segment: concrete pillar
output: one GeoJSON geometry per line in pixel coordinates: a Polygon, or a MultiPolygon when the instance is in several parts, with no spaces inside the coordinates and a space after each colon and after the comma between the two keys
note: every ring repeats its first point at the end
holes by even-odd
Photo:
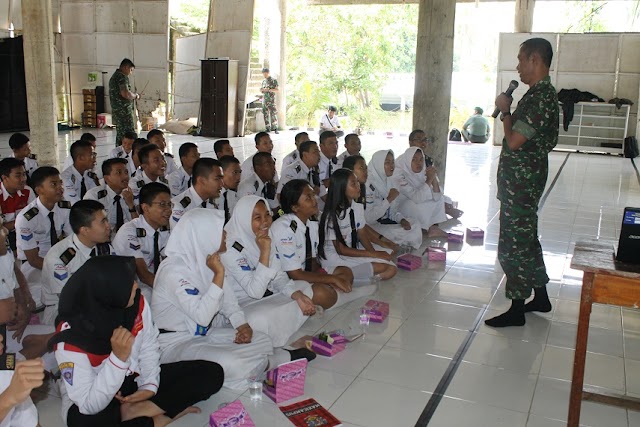
{"type": "Polygon", "coordinates": [[[287,80],[286,67],[286,33],[287,11],[287,0],[279,0],[280,22],[280,38],[279,67],[280,69],[278,81],[279,85],[279,92],[276,97],[276,101],[278,113],[278,120],[279,126],[283,129],[285,129],[286,123],[286,110],[287,106],[286,99],[286,84],[287,80]]]}
{"type": "Polygon", "coordinates": [[[534,13],[535,0],[516,0],[515,5],[515,11],[514,32],[519,33],[525,33],[532,32],[533,19],[534,13]]]}
{"type": "Polygon", "coordinates": [[[431,150],[429,154],[434,160],[435,165],[439,170],[440,181],[444,184],[449,126],[454,39],[454,31],[456,2],[449,0],[420,0],[418,26],[413,116],[413,129],[418,128],[424,130],[428,138],[432,138],[431,150]]]}
{"type": "Polygon", "coordinates": [[[39,165],[59,166],[58,155],[57,108],[54,70],[55,70],[53,46],[54,41],[51,0],[22,0],[22,10],[24,45],[24,59],[30,135],[32,150],[38,157],[39,165]]]}

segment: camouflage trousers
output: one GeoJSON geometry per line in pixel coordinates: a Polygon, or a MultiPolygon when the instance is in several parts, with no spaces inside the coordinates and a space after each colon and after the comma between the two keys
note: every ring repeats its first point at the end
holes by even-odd
{"type": "Polygon", "coordinates": [[[116,127],[116,146],[120,146],[125,133],[131,131],[135,131],[134,114],[126,111],[121,112],[112,111],[112,119],[113,123],[116,127]]]}
{"type": "Polygon", "coordinates": [[[278,129],[278,125],[277,110],[275,104],[270,103],[266,103],[262,109],[263,114],[266,128],[266,131],[274,131],[278,129]]]}
{"type": "Polygon", "coordinates": [[[538,239],[538,223],[537,208],[518,205],[514,205],[502,203],[500,210],[500,230],[498,248],[498,259],[506,276],[506,297],[510,299],[527,299],[531,294],[532,289],[544,286],[549,280],[547,275],[540,243],[538,239]]]}

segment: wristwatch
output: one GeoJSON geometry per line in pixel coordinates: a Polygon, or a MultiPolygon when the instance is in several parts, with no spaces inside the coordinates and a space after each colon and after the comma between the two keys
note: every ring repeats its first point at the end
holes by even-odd
{"type": "Polygon", "coordinates": [[[501,122],[504,118],[504,117],[512,115],[511,114],[510,110],[505,112],[501,112],[500,118],[501,122]]]}

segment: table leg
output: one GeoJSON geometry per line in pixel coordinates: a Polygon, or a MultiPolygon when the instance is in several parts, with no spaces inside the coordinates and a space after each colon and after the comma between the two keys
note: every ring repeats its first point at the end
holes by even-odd
{"type": "Polygon", "coordinates": [[[567,427],[578,427],[579,424],[582,398],[584,375],[590,316],[592,307],[592,298],[591,294],[594,277],[594,273],[585,272],[583,278],[576,342],[573,369],[567,427]]]}

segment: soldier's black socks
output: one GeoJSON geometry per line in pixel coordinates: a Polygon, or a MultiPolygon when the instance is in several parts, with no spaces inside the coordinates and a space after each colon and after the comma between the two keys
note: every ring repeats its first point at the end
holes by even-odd
{"type": "Polygon", "coordinates": [[[534,311],[546,313],[551,311],[552,307],[551,303],[548,296],[546,285],[539,288],[534,288],[534,298],[529,303],[525,304],[525,312],[532,312],[534,311]]]}
{"type": "Polygon", "coordinates": [[[518,300],[512,300],[512,305],[508,311],[500,315],[484,321],[487,326],[499,328],[501,327],[518,326],[523,326],[525,323],[525,307],[523,298],[518,300]]]}

